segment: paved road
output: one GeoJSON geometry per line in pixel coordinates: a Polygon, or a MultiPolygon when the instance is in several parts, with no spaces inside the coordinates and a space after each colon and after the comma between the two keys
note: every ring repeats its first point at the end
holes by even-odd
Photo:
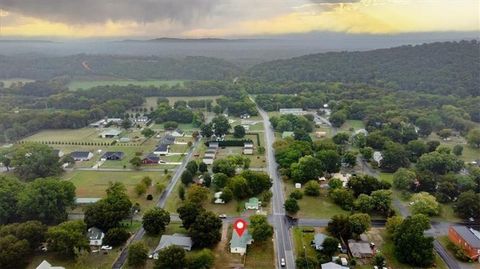
{"type": "Polygon", "coordinates": [[[272,145],[275,139],[274,132],[269,120],[268,114],[263,110],[257,106],[260,115],[263,119],[267,159],[267,168],[269,174],[273,181],[272,191],[273,193],[272,205],[273,213],[271,220],[274,227],[274,236],[276,260],[275,263],[277,268],[281,258],[284,258],[286,263],[286,268],[295,268],[295,262],[293,253],[292,242],[289,230],[290,226],[285,214],[284,203],[283,183],[278,175],[277,164],[275,159],[273,147],[272,145]]]}
{"type": "MultiPolygon", "coordinates": [[[[192,156],[194,151],[200,142],[201,140],[196,141],[183,160],[181,164],[176,170],[171,180],[165,190],[159,198],[157,203],[157,207],[164,208],[165,204],[168,197],[172,192],[187,164],[190,160],[192,156]]],[[[145,233],[144,227],[141,227],[127,243],[120,254],[117,259],[112,266],[113,269],[120,269],[125,263],[127,258],[128,252],[128,245],[133,242],[138,241],[142,239],[145,233]]]]}

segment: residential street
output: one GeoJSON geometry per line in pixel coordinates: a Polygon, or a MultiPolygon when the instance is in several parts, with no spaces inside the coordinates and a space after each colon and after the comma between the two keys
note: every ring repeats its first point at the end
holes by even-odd
{"type": "MultiPolygon", "coordinates": [[[[196,148],[200,143],[201,140],[197,140],[191,148],[184,159],[181,165],[177,167],[168,185],[165,190],[160,197],[157,203],[157,207],[163,208],[169,195],[171,194],[173,190],[187,164],[190,160],[196,148]]],[[[128,245],[131,243],[142,239],[145,233],[145,231],[142,226],[135,234],[127,243],[120,254],[115,262],[112,267],[114,269],[120,269],[125,263],[127,258],[128,250],[128,245]]]]}
{"type": "Polygon", "coordinates": [[[274,227],[274,236],[276,260],[275,263],[277,268],[279,267],[281,258],[284,258],[286,263],[286,268],[295,268],[295,261],[293,253],[292,241],[288,223],[283,206],[284,202],[283,183],[278,175],[277,167],[273,147],[272,145],[275,139],[274,132],[269,120],[268,114],[263,110],[257,106],[260,116],[262,117],[265,130],[264,135],[265,133],[266,155],[268,172],[273,181],[272,192],[273,192],[272,207],[273,215],[272,223],[274,227]]]}

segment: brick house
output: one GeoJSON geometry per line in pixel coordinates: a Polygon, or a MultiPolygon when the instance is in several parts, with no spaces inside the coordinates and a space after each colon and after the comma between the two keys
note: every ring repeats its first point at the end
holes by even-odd
{"type": "Polygon", "coordinates": [[[454,226],[450,226],[448,235],[451,242],[460,247],[461,247],[472,260],[478,260],[480,253],[480,232],[473,229],[465,226],[456,225],[454,226]]]}

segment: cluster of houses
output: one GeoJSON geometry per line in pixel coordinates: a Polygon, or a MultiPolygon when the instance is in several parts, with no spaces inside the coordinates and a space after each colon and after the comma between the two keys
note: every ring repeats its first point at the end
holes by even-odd
{"type": "Polygon", "coordinates": [[[145,156],[142,160],[142,164],[161,164],[166,162],[159,157],[161,156],[165,156],[169,154],[170,150],[170,146],[174,144],[187,144],[183,142],[176,142],[177,137],[184,137],[185,133],[180,129],[176,129],[172,131],[165,134],[160,140],[158,144],[153,151],[145,156]]]}
{"type": "Polygon", "coordinates": [[[114,124],[118,125],[122,123],[123,120],[120,118],[104,118],[106,119],[102,119],[93,123],[89,124],[90,127],[95,128],[102,128],[108,126],[106,125],[114,124]]]}
{"type": "MultiPolygon", "coordinates": [[[[86,151],[75,151],[68,154],[76,161],[87,161],[91,160],[94,156],[92,152],[86,151]]],[[[115,152],[111,151],[107,151],[101,156],[100,160],[103,161],[111,160],[114,161],[118,161],[123,159],[125,155],[123,152],[119,151],[115,151],[115,152]]]]}
{"type": "Polygon", "coordinates": [[[217,142],[209,142],[208,147],[206,150],[202,161],[206,164],[209,165],[213,164],[214,161],[219,148],[219,143],[217,142]]]}

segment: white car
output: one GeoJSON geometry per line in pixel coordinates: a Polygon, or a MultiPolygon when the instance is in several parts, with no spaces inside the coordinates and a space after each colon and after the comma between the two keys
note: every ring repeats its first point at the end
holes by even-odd
{"type": "Polygon", "coordinates": [[[285,267],[286,266],[285,259],[283,258],[281,258],[280,263],[281,267],[285,267]]]}
{"type": "Polygon", "coordinates": [[[101,250],[112,250],[112,246],[107,245],[103,245],[101,248],[101,250]]]}
{"type": "Polygon", "coordinates": [[[223,219],[227,218],[227,215],[225,214],[221,214],[220,213],[219,218],[223,219]]]}

